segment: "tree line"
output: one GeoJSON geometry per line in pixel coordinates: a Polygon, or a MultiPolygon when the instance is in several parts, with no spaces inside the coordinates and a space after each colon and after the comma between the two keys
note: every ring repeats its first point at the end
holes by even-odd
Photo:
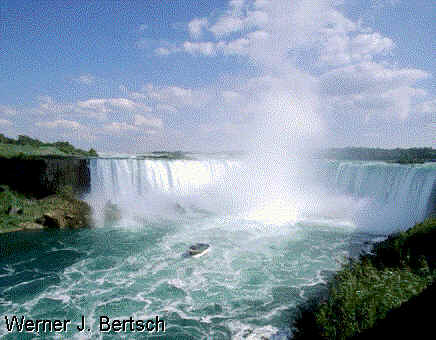
{"type": "Polygon", "coordinates": [[[353,147],[347,147],[345,148],[334,148],[328,149],[323,152],[322,153],[324,157],[332,159],[343,160],[385,161],[389,161],[401,163],[418,163],[436,161],[436,150],[430,147],[414,148],[400,149],[402,148],[388,149],[375,148],[353,147]]]}
{"type": "Polygon", "coordinates": [[[43,142],[37,139],[24,135],[18,135],[17,139],[10,138],[5,136],[5,135],[0,133],[0,143],[6,144],[19,145],[29,145],[37,148],[46,146],[54,147],[63,152],[69,154],[77,154],[85,156],[98,156],[97,152],[92,148],[88,151],[83,150],[76,148],[67,141],[58,141],[53,143],[49,143],[43,142]]]}

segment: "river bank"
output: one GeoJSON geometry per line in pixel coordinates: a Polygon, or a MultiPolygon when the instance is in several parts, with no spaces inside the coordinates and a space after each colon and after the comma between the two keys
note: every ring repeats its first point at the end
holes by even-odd
{"type": "MultiPolygon", "coordinates": [[[[293,326],[295,331],[293,339],[347,339],[354,338],[363,339],[370,338],[375,334],[417,334],[423,329],[415,329],[417,320],[426,320],[426,308],[420,308],[429,302],[428,296],[435,297],[436,261],[436,251],[434,247],[436,240],[436,218],[432,217],[404,232],[392,235],[374,246],[372,253],[361,255],[358,260],[350,260],[335,275],[329,284],[327,294],[312,300],[300,307],[299,315],[293,326]]],[[[430,325],[426,324],[424,329],[431,329],[430,325]]]]}

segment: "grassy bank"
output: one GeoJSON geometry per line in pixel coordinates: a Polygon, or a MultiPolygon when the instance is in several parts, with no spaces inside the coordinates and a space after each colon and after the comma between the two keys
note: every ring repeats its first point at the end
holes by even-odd
{"type": "Polygon", "coordinates": [[[402,149],[398,148],[394,149],[369,148],[359,147],[346,147],[344,148],[331,148],[319,152],[318,156],[331,159],[342,160],[378,161],[384,161],[394,163],[407,164],[411,164],[429,162],[436,162],[436,149],[428,147],[402,149]]]}
{"type": "MultiPolygon", "coordinates": [[[[392,318],[393,311],[401,309],[402,319],[414,320],[415,315],[411,314],[412,309],[405,304],[416,298],[429,287],[435,282],[436,274],[436,219],[432,218],[415,226],[407,231],[392,236],[375,246],[372,254],[363,255],[357,260],[350,260],[335,276],[329,285],[328,294],[301,307],[299,315],[294,325],[295,329],[294,339],[347,339],[355,337],[362,338],[373,329],[380,331],[380,327],[390,327],[386,319],[392,318]]],[[[413,328],[413,323],[406,326],[413,328]]]]}
{"type": "Polygon", "coordinates": [[[30,158],[40,156],[72,157],[93,157],[98,156],[95,150],[91,149],[87,151],[76,148],[69,143],[60,141],[52,143],[43,142],[27,136],[21,135],[14,139],[6,137],[2,134],[0,134],[0,157],[7,158],[30,158]]]}
{"type": "Polygon", "coordinates": [[[72,191],[71,187],[65,187],[56,194],[37,200],[11,190],[6,185],[0,185],[0,233],[24,230],[33,230],[49,228],[63,228],[67,227],[74,228],[89,226],[90,222],[91,212],[90,208],[86,203],[76,199],[72,191]]]}

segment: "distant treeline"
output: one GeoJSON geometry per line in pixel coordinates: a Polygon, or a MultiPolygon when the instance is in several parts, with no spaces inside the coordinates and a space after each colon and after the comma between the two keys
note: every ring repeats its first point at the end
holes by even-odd
{"type": "Polygon", "coordinates": [[[59,141],[52,143],[46,143],[34,138],[24,135],[20,135],[15,139],[6,137],[5,135],[0,133],[0,144],[8,144],[16,146],[30,146],[35,148],[50,147],[55,148],[64,153],[69,155],[82,156],[98,156],[97,152],[92,148],[88,151],[76,148],[67,141],[59,141]]]}
{"type": "Polygon", "coordinates": [[[387,161],[399,163],[419,163],[436,161],[436,149],[430,148],[431,147],[400,149],[401,148],[391,149],[372,148],[354,147],[348,147],[344,148],[333,148],[320,152],[322,156],[330,159],[343,160],[352,160],[375,161],[387,161]]]}

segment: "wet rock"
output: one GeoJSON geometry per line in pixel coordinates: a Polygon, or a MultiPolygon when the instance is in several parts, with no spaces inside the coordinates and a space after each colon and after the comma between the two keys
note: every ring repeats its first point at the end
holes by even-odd
{"type": "Polygon", "coordinates": [[[42,218],[37,220],[37,222],[41,222],[45,227],[50,228],[66,228],[67,226],[67,220],[65,217],[65,212],[61,210],[58,209],[45,213],[42,218]]]}
{"type": "Polygon", "coordinates": [[[70,200],[66,201],[59,201],[57,208],[50,210],[46,212],[40,217],[35,220],[35,222],[42,225],[47,228],[53,228],[57,229],[72,228],[76,229],[77,228],[87,227],[91,226],[91,209],[87,203],[77,200],[70,200]]]}
{"type": "Polygon", "coordinates": [[[24,230],[40,230],[45,228],[44,226],[35,222],[23,222],[18,226],[24,230]]]}

